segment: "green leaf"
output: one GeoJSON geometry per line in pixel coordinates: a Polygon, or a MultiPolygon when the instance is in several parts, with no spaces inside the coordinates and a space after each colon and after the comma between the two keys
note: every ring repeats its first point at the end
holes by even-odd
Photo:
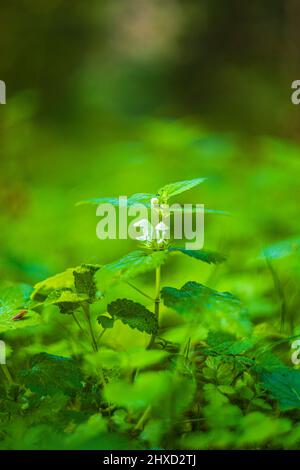
{"type": "Polygon", "coordinates": [[[224,262],[227,258],[225,256],[221,254],[216,252],[212,252],[204,250],[188,250],[184,248],[180,247],[171,247],[167,250],[170,252],[179,252],[191,257],[209,264],[215,264],[224,262]]]}
{"type": "Polygon", "coordinates": [[[135,349],[127,351],[117,351],[103,347],[96,353],[85,355],[85,359],[96,371],[99,365],[107,369],[111,369],[117,367],[126,371],[134,369],[143,369],[160,363],[166,359],[169,355],[167,352],[159,350],[146,350],[143,348],[135,349]]]}
{"type": "Polygon", "coordinates": [[[82,376],[78,364],[70,358],[52,355],[45,353],[41,353],[35,356],[34,356],[28,369],[21,371],[20,378],[27,388],[29,388],[31,391],[40,395],[55,395],[59,391],[69,395],[74,395],[78,389],[82,388],[82,376]]]}
{"type": "Polygon", "coordinates": [[[284,411],[297,408],[300,409],[300,371],[291,368],[285,367],[281,367],[270,371],[266,371],[261,374],[261,381],[264,386],[279,403],[280,408],[284,411]]]}
{"type": "Polygon", "coordinates": [[[158,194],[157,194],[161,201],[165,203],[169,200],[168,199],[174,196],[193,188],[194,187],[200,184],[206,180],[208,178],[197,178],[195,179],[182,181],[169,184],[159,189],[158,194]]]}
{"type": "Polygon", "coordinates": [[[262,445],[277,435],[279,436],[285,434],[291,430],[291,422],[285,418],[279,418],[275,419],[257,411],[248,414],[242,417],[239,424],[239,430],[236,443],[238,448],[244,448],[244,446],[262,445]]]}
{"type": "Polygon", "coordinates": [[[58,289],[52,292],[47,298],[44,304],[45,306],[51,305],[55,305],[59,308],[61,313],[68,314],[72,313],[81,306],[82,302],[88,301],[89,297],[85,294],[78,294],[70,289],[58,289]]]}
{"type": "Polygon", "coordinates": [[[96,278],[101,288],[110,286],[112,284],[118,281],[129,280],[132,278],[144,273],[155,270],[155,268],[163,264],[166,260],[168,255],[167,251],[146,252],[141,250],[137,250],[130,253],[118,260],[102,267],[96,274],[96,278]]]}
{"type": "MultiPolygon", "coordinates": [[[[132,195],[127,198],[127,207],[130,207],[135,205],[136,204],[142,204],[149,208],[151,207],[151,199],[156,196],[154,194],[142,193],[137,193],[132,195]]],[[[113,197],[104,197],[100,198],[92,198],[78,202],[77,205],[91,204],[96,205],[106,204],[110,204],[116,207],[119,207],[119,198],[113,197]]]]}
{"type": "Polygon", "coordinates": [[[229,385],[219,385],[218,388],[218,390],[222,393],[226,395],[231,395],[236,393],[236,392],[235,388],[229,385]]]}
{"type": "Polygon", "coordinates": [[[184,285],[180,290],[172,287],[164,287],[161,292],[163,301],[166,306],[174,310],[185,317],[186,321],[190,321],[195,325],[200,324],[204,327],[215,330],[234,333],[240,338],[250,333],[252,327],[248,317],[247,312],[242,306],[239,300],[235,296],[228,292],[219,292],[195,282],[190,281],[184,285]]]}
{"type": "Polygon", "coordinates": [[[30,296],[32,292],[32,287],[26,284],[10,284],[0,288],[0,332],[2,333],[6,331],[13,330],[36,325],[40,323],[40,315],[30,310],[30,296]],[[13,318],[20,310],[27,310],[26,315],[22,318],[14,321],[13,318]]]}
{"type": "Polygon", "coordinates": [[[202,212],[206,215],[211,214],[218,215],[231,216],[230,212],[222,210],[212,209],[211,209],[204,207],[197,207],[194,205],[191,207],[187,207],[183,205],[179,206],[178,204],[179,207],[172,207],[171,214],[174,213],[182,213],[191,214],[202,213],[202,212]]]}
{"type": "Polygon", "coordinates": [[[100,265],[83,264],[74,268],[70,268],[63,272],[48,278],[38,283],[34,286],[34,290],[31,296],[32,301],[44,302],[51,293],[63,290],[86,295],[86,300],[94,301],[96,297],[96,285],[94,279],[95,273],[100,269],[100,265]]]}
{"type": "Polygon", "coordinates": [[[63,272],[50,277],[38,283],[34,286],[34,290],[31,296],[32,300],[41,301],[45,300],[51,291],[64,288],[74,288],[74,278],[73,273],[76,268],[70,268],[63,272]]]}
{"type": "Polygon", "coordinates": [[[191,314],[199,314],[203,307],[212,309],[217,308],[221,308],[226,309],[231,308],[235,309],[241,307],[240,300],[228,292],[219,292],[215,290],[193,281],[188,281],[180,290],[172,287],[164,287],[161,292],[162,297],[165,305],[173,309],[182,314],[190,313],[191,314]]]}
{"type": "Polygon", "coordinates": [[[30,296],[33,290],[31,286],[26,284],[7,284],[0,287],[0,314],[8,311],[13,313],[16,309],[24,307],[28,304],[30,300],[30,296]]]}
{"type": "Polygon", "coordinates": [[[107,310],[108,312],[113,318],[121,320],[125,324],[129,326],[134,329],[135,328],[142,332],[145,332],[149,334],[156,334],[158,329],[158,322],[156,316],[142,305],[131,300],[125,299],[119,299],[108,305],[107,310]]]}
{"type": "Polygon", "coordinates": [[[270,260],[274,260],[284,258],[288,256],[298,254],[299,256],[300,250],[300,237],[296,237],[290,239],[284,240],[264,248],[259,258],[262,260],[266,258],[270,260]]]}
{"type": "Polygon", "coordinates": [[[246,339],[240,340],[232,339],[231,335],[228,335],[217,332],[209,332],[207,339],[207,343],[209,347],[206,352],[209,353],[214,352],[223,355],[240,355],[245,353],[253,348],[254,342],[250,339],[246,339]]]}
{"type": "Polygon", "coordinates": [[[114,319],[109,317],[105,315],[100,315],[97,319],[98,323],[105,329],[110,328],[112,328],[114,324],[114,319]]]}
{"type": "Polygon", "coordinates": [[[83,264],[77,268],[73,271],[75,288],[78,294],[83,294],[87,295],[90,303],[92,303],[96,299],[96,295],[97,289],[96,284],[94,278],[95,273],[99,270],[100,266],[98,265],[83,264]]]}
{"type": "Polygon", "coordinates": [[[124,380],[121,381],[108,383],[104,391],[107,401],[117,404],[120,407],[126,407],[130,410],[137,411],[143,411],[150,405],[152,410],[166,422],[168,422],[173,418],[180,415],[192,402],[195,392],[195,382],[189,377],[175,376],[168,371],[155,371],[153,372],[144,372],[138,375],[134,383],[129,383],[124,380]],[[165,406],[160,406],[163,402],[165,406]]]}

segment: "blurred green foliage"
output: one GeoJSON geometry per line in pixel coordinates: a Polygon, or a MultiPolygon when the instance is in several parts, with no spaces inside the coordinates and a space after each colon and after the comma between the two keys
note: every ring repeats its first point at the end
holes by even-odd
{"type": "MultiPolygon", "coordinates": [[[[0,336],[7,342],[8,365],[16,382],[6,385],[1,374],[0,395],[0,448],[107,448],[300,448],[298,366],[291,365],[289,341],[300,333],[299,320],[300,295],[299,224],[298,212],[300,160],[298,108],[290,104],[290,84],[297,76],[299,29],[295,23],[299,9],[298,2],[278,0],[252,1],[242,6],[239,0],[228,0],[225,6],[216,1],[102,1],[82,2],[22,0],[1,4],[1,77],[7,84],[7,104],[0,107],[1,168],[0,177],[0,314],[11,330],[0,336]],[[172,256],[162,269],[165,300],[160,319],[159,348],[147,350],[148,334],[117,320],[111,329],[105,307],[119,297],[140,304],[141,296],[126,283],[118,282],[124,273],[117,262],[137,247],[131,240],[97,240],[95,207],[75,206],[79,200],[153,192],[172,181],[208,178],[199,188],[193,188],[185,197],[185,202],[202,203],[208,209],[224,211],[230,215],[205,214],[205,248],[226,253],[227,263],[211,265],[190,257],[172,256]],[[93,283],[85,290],[90,265],[107,265],[95,275],[103,288],[107,279],[106,299],[91,307],[92,326],[107,328],[99,352],[94,352],[67,315],[59,315],[63,303],[95,302],[96,294],[93,283]],[[29,303],[30,286],[38,283],[44,296],[57,287],[66,289],[44,306],[42,315],[30,310],[25,321],[11,323],[11,316],[29,303]],[[188,306],[183,293],[187,286],[193,287],[188,306]],[[102,390],[99,363],[109,385],[102,390]],[[75,284],[70,266],[79,266],[75,284]],[[206,288],[207,304],[198,296],[206,288]],[[227,300],[234,302],[234,309],[223,307],[227,300]],[[107,278],[113,269],[115,278],[107,278]],[[51,278],[62,271],[64,276],[51,278]]],[[[152,291],[154,272],[142,269],[138,288],[152,291]]],[[[149,307],[140,310],[140,322],[149,307]]]]}

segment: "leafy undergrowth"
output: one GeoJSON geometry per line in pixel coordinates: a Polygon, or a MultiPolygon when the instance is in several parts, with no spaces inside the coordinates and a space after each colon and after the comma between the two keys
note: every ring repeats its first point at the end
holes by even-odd
{"type": "MultiPolygon", "coordinates": [[[[160,285],[161,271],[170,258],[185,255],[212,265],[226,261],[225,257],[218,253],[201,250],[191,251],[165,243],[149,245],[149,239],[146,246],[104,266],[83,264],[40,282],[33,287],[23,284],[4,284],[0,292],[0,331],[6,345],[7,365],[2,364],[0,391],[0,449],[241,449],[300,448],[300,373],[290,360],[290,342],[295,338],[280,331],[278,327],[251,319],[246,305],[232,293],[219,291],[195,281],[186,282],[181,288],[160,285]],[[144,285],[135,285],[136,278],[156,272],[155,294],[144,293],[144,285]],[[133,298],[127,298],[129,291],[133,298]]],[[[163,201],[203,181],[200,179],[164,187],[157,195],[163,201]]],[[[279,246],[269,249],[269,261],[281,254],[279,246]]],[[[286,242],[283,249],[289,252],[291,248],[286,242]]]]}

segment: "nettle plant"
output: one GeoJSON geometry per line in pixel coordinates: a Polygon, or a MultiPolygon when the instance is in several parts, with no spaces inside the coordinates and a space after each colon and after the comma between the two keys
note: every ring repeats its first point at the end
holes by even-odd
{"type": "MultiPolygon", "coordinates": [[[[141,224],[142,231],[138,239],[140,248],[113,262],[103,266],[90,264],[84,264],[75,268],[70,268],[63,272],[36,284],[33,289],[25,285],[9,287],[3,290],[1,299],[0,332],[33,325],[39,322],[42,309],[51,306],[56,306],[62,314],[69,315],[89,342],[93,351],[97,352],[103,335],[106,330],[113,328],[116,321],[120,321],[131,328],[147,333],[150,337],[148,349],[153,348],[159,331],[159,316],[161,303],[177,312],[192,315],[205,304],[209,309],[220,304],[230,307],[238,305],[239,301],[229,293],[220,293],[196,282],[188,282],[180,289],[161,286],[161,268],[173,254],[185,255],[206,263],[213,264],[224,262],[225,257],[218,253],[205,250],[188,250],[181,246],[176,246],[167,238],[163,221],[164,214],[163,209],[172,197],[199,185],[206,178],[198,178],[166,185],[155,194],[135,194],[128,198],[128,206],[143,202],[147,207],[153,206],[153,201],[158,209],[161,222],[151,233],[148,226],[141,224]],[[91,312],[91,307],[103,301],[109,288],[123,281],[147,300],[147,306],[127,298],[119,298],[107,304],[106,311],[95,317],[91,312]],[[132,283],[133,279],[151,271],[155,272],[154,294],[151,296],[132,283]],[[149,302],[153,304],[153,309],[149,308],[149,302]]],[[[88,200],[83,202],[99,205],[109,203],[118,205],[118,198],[101,198],[88,200]]],[[[8,369],[4,366],[6,376],[10,377],[8,369]]],[[[207,210],[213,213],[219,211],[207,210]]],[[[105,380],[102,374],[103,385],[105,380]]]]}
{"type": "MultiPolygon", "coordinates": [[[[165,236],[164,227],[158,222],[159,234],[147,229],[140,233],[138,249],[106,265],[82,264],[44,280],[33,287],[23,284],[2,286],[0,290],[0,334],[7,344],[17,345],[8,364],[1,364],[6,387],[0,382],[0,410],[4,426],[0,431],[0,447],[11,448],[15,431],[11,414],[24,417],[24,424],[18,421],[17,436],[26,435],[27,447],[100,448],[130,448],[135,447],[183,448],[187,449],[264,447],[290,447],[297,446],[300,440],[300,425],[293,422],[292,416],[278,417],[279,411],[300,410],[300,384],[299,371],[287,366],[271,350],[293,339],[262,325],[253,325],[239,299],[228,292],[221,292],[195,281],[186,282],[180,289],[162,284],[162,268],[174,255],[187,256],[204,263],[217,264],[226,260],[222,254],[202,249],[189,250],[165,236]],[[68,325],[66,343],[77,348],[69,358],[71,348],[65,348],[63,355],[56,355],[60,347],[60,333],[59,318],[64,319],[63,326],[68,325]],[[146,273],[154,274],[153,294],[146,292],[135,282],[146,273]],[[143,347],[129,345],[131,339],[121,345],[120,331],[133,334],[143,339],[143,347]],[[24,353],[20,355],[20,344],[34,332],[38,331],[32,348],[25,346],[24,353]],[[114,296],[114,288],[121,288],[126,286],[126,292],[135,291],[134,299],[114,296]],[[45,421],[50,429],[41,428],[44,442],[38,442],[34,426],[45,425],[45,421]],[[172,322],[161,325],[161,307],[172,322]],[[115,343],[106,342],[107,336],[116,338],[115,343]],[[137,295],[144,299],[142,303],[136,301],[137,295]],[[118,440],[120,435],[128,440],[118,440]],[[53,443],[53,435],[59,436],[53,443]],[[113,441],[107,441],[108,434],[113,441]]],[[[151,200],[159,209],[173,197],[202,183],[203,178],[166,185],[155,194],[136,194],[128,198],[128,205],[142,202],[151,208],[151,200]]],[[[117,206],[117,198],[101,198],[85,201],[96,205],[110,203],[117,206]]]]}

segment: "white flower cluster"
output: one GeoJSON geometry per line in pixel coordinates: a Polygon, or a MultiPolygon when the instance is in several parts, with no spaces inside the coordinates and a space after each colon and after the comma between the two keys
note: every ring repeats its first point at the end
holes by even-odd
{"type": "Polygon", "coordinates": [[[151,198],[151,210],[156,211],[155,218],[159,220],[159,222],[155,224],[151,223],[148,219],[142,219],[134,223],[134,227],[139,228],[142,234],[136,237],[137,240],[145,242],[148,246],[155,244],[160,248],[168,244],[168,241],[170,237],[170,226],[169,213],[164,206],[159,204],[158,198],[151,198]]]}

